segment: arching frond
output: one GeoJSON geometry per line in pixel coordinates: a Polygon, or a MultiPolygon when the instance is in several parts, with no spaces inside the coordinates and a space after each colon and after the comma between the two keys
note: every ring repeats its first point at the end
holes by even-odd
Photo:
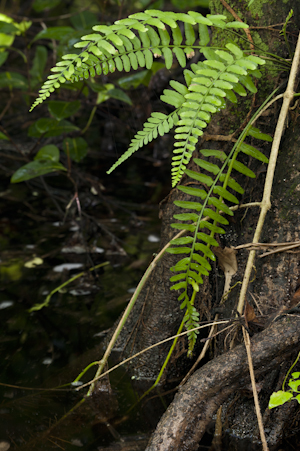
{"type": "MultiPolygon", "coordinates": [[[[200,13],[190,12],[186,14],[148,10],[142,13],[136,13],[125,19],[118,20],[113,25],[98,25],[93,27],[94,33],[82,36],[81,41],[73,45],[77,49],[83,49],[78,53],[68,54],[63,56],[61,61],[57,63],[55,67],[51,69],[54,74],[49,76],[39,92],[39,96],[32,105],[31,110],[46,99],[67,80],[73,82],[83,78],[93,77],[102,73],[107,74],[116,70],[125,71],[135,70],[139,67],[145,67],[151,69],[154,57],[164,55],[166,67],[171,68],[174,56],[181,66],[185,68],[187,55],[190,55],[194,48],[200,48],[196,43],[199,32],[205,33],[207,26],[213,26],[221,28],[232,28],[226,22],[226,17],[221,15],[216,16],[208,15],[206,19],[200,13]],[[184,23],[185,36],[181,35],[180,22],[184,23]],[[193,29],[199,25],[198,33],[193,29]],[[170,32],[165,28],[170,26],[170,32]]],[[[246,24],[237,22],[235,27],[246,28],[246,24]]]]}
{"type": "MultiPolygon", "coordinates": [[[[198,326],[192,298],[189,294],[189,286],[194,291],[199,291],[199,285],[203,283],[202,277],[209,274],[211,267],[211,262],[216,259],[212,248],[219,247],[214,235],[225,233],[223,226],[228,224],[227,216],[234,215],[228,204],[238,204],[238,195],[243,194],[244,190],[231,175],[235,171],[254,179],[255,175],[247,166],[237,160],[238,155],[241,151],[259,160],[267,163],[268,159],[264,154],[254,147],[241,141],[236,144],[228,156],[221,150],[203,149],[199,150],[204,158],[194,158],[194,163],[198,166],[199,171],[185,169],[185,173],[190,179],[188,186],[178,186],[178,189],[189,195],[191,200],[183,201],[174,201],[175,205],[182,208],[184,212],[173,216],[178,222],[171,224],[173,228],[186,231],[186,236],[171,241],[172,247],[168,249],[168,253],[184,255],[170,270],[175,273],[169,280],[174,283],[171,287],[172,290],[180,290],[181,293],[178,298],[181,302],[181,308],[186,310],[185,317],[187,331],[198,326]],[[209,161],[210,156],[220,161],[220,166],[214,162],[209,161]],[[191,186],[191,181],[195,181],[195,186],[191,186]]],[[[249,136],[254,133],[258,139],[271,140],[270,136],[263,134],[257,129],[250,129],[249,136]]],[[[191,354],[196,338],[196,334],[193,330],[189,335],[189,351],[191,354]]]]}

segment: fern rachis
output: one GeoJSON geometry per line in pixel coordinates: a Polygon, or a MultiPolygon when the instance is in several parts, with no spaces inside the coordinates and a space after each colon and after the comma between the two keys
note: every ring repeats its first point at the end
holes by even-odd
{"type": "MultiPolygon", "coordinates": [[[[193,304],[203,276],[207,276],[211,268],[209,261],[215,258],[211,248],[218,245],[214,234],[224,233],[224,229],[217,224],[226,225],[228,221],[222,214],[232,215],[226,202],[239,203],[235,193],[242,193],[243,189],[230,174],[235,170],[251,177],[255,176],[251,170],[237,160],[238,153],[242,152],[266,162],[266,157],[253,147],[239,141],[228,156],[219,151],[209,150],[200,150],[204,158],[212,156],[221,162],[221,167],[205,159],[193,159],[202,172],[190,171],[187,167],[198,142],[213,115],[225,107],[227,98],[230,102],[237,102],[236,94],[246,96],[248,91],[255,94],[256,88],[250,76],[260,77],[258,67],[266,62],[255,55],[245,55],[244,51],[231,42],[227,43],[224,49],[214,49],[207,47],[209,40],[208,26],[231,30],[248,27],[240,22],[226,22],[226,17],[221,15],[208,15],[204,17],[199,13],[190,11],[186,14],[148,10],[117,21],[111,25],[100,25],[93,27],[95,33],[84,36],[75,46],[81,52],[63,56],[63,61],[57,63],[47,80],[42,87],[32,109],[49,97],[52,92],[68,80],[72,82],[102,74],[106,75],[111,72],[143,68],[151,69],[155,57],[162,56],[168,69],[172,67],[174,57],[184,69],[187,64],[187,57],[197,50],[207,59],[184,70],[185,85],[174,80],[170,81],[170,89],[165,89],[160,99],[175,110],[170,113],[153,112],[144,125],[143,129],[134,136],[128,149],[110,169],[109,173],[140,148],[153,140],[175,128],[175,139],[172,162],[172,183],[175,187],[180,181],[184,173],[193,180],[207,186],[207,190],[201,188],[178,186],[179,189],[197,200],[181,201],[174,201],[184,212],[174,216],[180,222],[173,224],[174,228],[186,230],[189,235],[173,241],[173,247],[168,250],[176,254],[187,254],[171,270],[177,273],[171,278],[173,290],[183,290],[178,299],[182,302],[181,307],[186,309],[184,320],[189,331],[197,325],[199,316],[193,304]],[[188,292],[190,286],[192,290],[191,298],[188,292]]],[[[196,333],[190,332],[190,352],[195,342],[196,333]]],[[[256,131],[257,135],[264,136],[256,131]]]]}

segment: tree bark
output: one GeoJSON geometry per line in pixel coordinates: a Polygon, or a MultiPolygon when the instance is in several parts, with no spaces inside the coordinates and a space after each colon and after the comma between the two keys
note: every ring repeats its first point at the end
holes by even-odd
{"type": "MultiPolygon", "coordinates": [[[[245,387],[250,382],[245,345],[241,344],[234,349],[209,362],[194,374],[177,394],[174,400],[160,421],[145,451],[168,451],[197,450],[200,441],[209,423],[219,407],[229,396],[245,387]]],[[[266,330],[254,336],[251,342],[253,364],[257,377],[264,377],[271,374],[273,370],[278,368],[285,359],[300,348],[299,342],[300,336],[300,317],[286,317],[274,323],[266,330]]],[[[255,425],[252,432],[252,438],[256,431],[255,425]]],[[[263,405],[265,410],[268,405],[263,405]]]]}
{"type": "MultiPolygon", "coordinates": [[[[202,367],[180,391],[162,419],[146,451],[185,450],[196,449],[208,423],[223,402],[229,431],[240,439],[257,435],[255,416],[249,417],[247,412],[253,411],[253,402],[239,396],[235,403],[234,413],[230,407],[230,401],[236,391],[246,387],[249,381],[245,350],[243,343],[227,353],[229,341],[225,332],[215,338],[214,359],[202,367]]],[[[154,271],[117,343],[117,348],[128,356],[176,333],[182,318],[176,293],[169,291],[170,267],[176,262],[177,256],[167,254],[154,271]]],[[[261,242],[286,242],[299,240],[300,188],[299,145],[299,120],[296,106],[285,134],[275,176],[271,210],[268,215],[261,242]]],[[[264,318],[260,330],[283,305],[289,306],[289,300],[298,286],[299,270],[299,259],[296,253],[281,252],[262,258],[257,258],[253,279],[248,290],[247,300],[255,310],[256,316],[264,318]]],[[[299,339],[299,319],[294,317],[280,320],[252,338],[253,354],[256,376],[266,388],[259,397],[265,410],[269,397],[288,369],[299,339]],[[282,372],[278,375],[275,370],[281,365],[282,372]]],[[[300,5],[293,2],[271,4],[262,2],[255,10],[247,7],[247,3],[234,0],[229,3],[240,18],[249,24],[254,43],[262,56],[263,50],[288,58],[284,41],[269,25],[284,23],[290,8],[294,8],[294,21],[289,39],[294,43],[298,34],[300,11],[300,5]]],[[[266,71],[258,86],[258,93],[252,102],[248,100],[222,110],[212,121],[207,130],[208,135],[227,135],[243,123],[250,108],[254,110],[276,86],[278,74],[274,77],[271,71],[266,71]]],[[[259,213],[258,207],[249,211],[239,210],[219,242],[224,246],[235,246],[251,242],[259,213]]],[[[216,270],[214,275],[206,279],[197,297],[198,306],[206,320],[213,316],[212,308],[218,307],[225,277],[216,270]]],[[[169,344],[159,349],[155,348],[144,354],[131,370],[139,378],[155,380],[169,350],[169,344]]],[[[246,189],[241,203],[261,201],[266,167],[246,156],[243,162],[257,174],[256,180],[236,179],[246,189]]],[[[161,248],[176,234],[170,227],[173,215],[179,211],[172,201],[185,195],[174,189],[161,206],[162,230],[161,248]]],[[[239,251],[237,256],[239,269],[232,281],[232,290],[221,315],[226,318],[234,317],[239,291],[239,284],[242,279],[248,252],[245,248],[239,251]]],[[[270,424],[269,443],[273,446],[278,444],[282,436],[284,426],[293,409],[290,405],[282,408],[283,415],[275,421],[266,413],[264,417],[265,426],[270,424]]],[[[185,356],[178,352],[167,372],[167,377],[182,377],[189,363],[185,356]]],[[[266,132],[273,133],[278,114],[278,107],[276,103],[267,116],[261,117],[255,126],[266,132]]],[[[221,0],[211,0],[211,14],[221,13],[233,18],[221,0]]],[[[211,141],[205,142],[205,136],[200,147],[227,150],[227,144],[211,141]]],[[[266,155],[269,151],[268,144],[253,141],[266,155]]],[[[215,45],[225,39],[222,31],[212,40],[215,45]]]]}

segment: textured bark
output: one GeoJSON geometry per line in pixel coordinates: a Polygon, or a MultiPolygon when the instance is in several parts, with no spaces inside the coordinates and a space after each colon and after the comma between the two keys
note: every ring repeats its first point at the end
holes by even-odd
{"type": "MultiPolygon", "coordinates": [[[[240,396],[235,403],[234,411],[230,410],[230,402],[235,391],[246,387],[248,380],[248,368],[243,344],[226,353],[230,338],[224,333],[217,337],[214,349],[214,359],[202,367],[179,393],[159,424],[158,428],[146,450],[191,450],[196,449],[208,423],[218,408],[223,402],[229,429],[239,439],[257,436],[256,423],[252,401],[240,396]]],[[[178,294],[170,292],[169,269],[176,261],[178,257],[167,254],[153,273],[118,341],[118,348],[129,355],[176,333],[182,317],[177,299],[178,294]]],[[[299,123],[297,108],[292,114],[289,125],[283,138],[275,178],[272,199],[272,208],[268,214],[261,242],[285,242],[298,240],[300,235],[300,208],[299,123]]],[[[262,258],[257,257],[253,278],[248,290],[247,299],[254,309],[257,317],[262,317],[261,328],[265,327],[270,317],[284,305],[289,306],[289,300],[298,285],[299,273],[299,255],[285,252],[262,258]]],[[[283,319],[252,338],[256,375],[265,388],[259,398],[265,410],[271,392],[277,390],[294,356],[289,355],[296,349],[299,338],[299,318],[283,319]]],[[[292,6],[295,13],[294,30],[297,37],[300,14],[300,4],[271,2],[261,3],[261,15],[250,13],[245,2],[236,1],[229,2],[239,16],[253,27],[264,27],[274,23],[283,23],[292,6]],[[239,9],[244,8],[244,16],[239,9]]],[[[224,236],[220,236],[220,243],[224,246],[235,246],[251,242],[259,213],[259,207],[247,211],[241,210],[236,213],[224,236]]],[[[251,99],[224,109],[213,119],[206,131],[211,135],[228,135],[229,131],[238,128],[243,122],[250,107],[251,99]]],[[[239,159],[256,173],[256,179],[246,180],[238,174],[236,178],[246,191],[240,203],[261,201],[266,167],[246,156],[239,155],[239,159]]],[[[203,285],[197,299],[199,309],[209,318],[214,307],[218,307],[222,293],[224,278],[221,272],[215,272],[203,285]]],[[[169,349],[169,344],[144,354],[132,370],[137,377],[155,379],[169,349]]],[[[274,421],[273,413],[264,412],[264,425],[269,428],[268,439],[270,444],[276,446],[280,441],[286,423],[294,411],[291,404],[282,408],[274,421]]],[[[239,250],[237,257],[239,270],[232,280],[232,290],[220,315],[226,318],[233,317],[239,294],[239,284],[242,279],[249,250],[239,250]]],[[[173,221],[172,216],[179,211],[172,201],[179,196],[191,200],[174,189],[161,206],[162,230],[161,248],[176,234],[169,226],[173,221]]],[[[284,42],[272,29],[249,29],[259,46],[259,40],[269,46],[268,50],[287,58],[284,42]]],[[[258,87],[258,92],[253,105],[258,106],[277,84],[268,71],[258,87]]],[[[261,117],[256,125],[261,131],[273,134],[280,106],[275,105],[268,116],[261,117]]],[[[168,370],[168,376],[181,376],[188,361],[178,353],[168,370]]],[[[202,148],[207,148],[227,150],[232,145],[211,141],[200,143],[202,148]]],[[[211,13],[225,13],[230,17],[219,0],[213,0],[211,13]]],[[[252,144],[268,155],[270,144],[252,140],[252,144]]],[[[215,39],[225,39],[221,31],[215,39]]]]}
{"type": "MultiPolygon", "coordinates": [[[[174,400],[160,421],[154,434],[151,439],[146,451],[181,451],[186,450],[191,451],[196,450],[207,426],[220,405],[235,391],[242,388],[249,382],[247,357],[245,347],[243,344],[211,361],[193,375],[176,396],[174,400]]],[[[299,348],[300,330],[300,317],[286,317],[274,323],[268,328],[251,339],[253,364],[257,376],[263,376],[276,369],[287,356],[299,348]]]]}

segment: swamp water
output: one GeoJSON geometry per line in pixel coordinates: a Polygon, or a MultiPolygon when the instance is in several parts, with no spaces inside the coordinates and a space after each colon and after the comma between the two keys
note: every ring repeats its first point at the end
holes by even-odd
{"type": "MultiPolygon", "coordinates": [[[[128,414],[129,409],[149,386],[137,386],[137,381],[131,381],[123,367],[111,373],[110,380],[100,385],[97,396],[81,401],[87,389],[77,391],[69,385],[89,363],[101,359],[103,352],[101,342],[126,305],[159,244],[158,208],[151,204],[120,202],[117,207],[114,203],[105,217],[96,197],[84,191],[80,197],[81,218],[75,201],[64,222],[55,220],[58,215],[52,202],[38,186],[36,190],[24,185],[9,185],[1,199],[0,244],[1,250],[0,273],[1,282],[0,301],[1,328],[0,343],[1,354],[0,377],[0,450],[50,450],[54,449],[73,450],[77,448],[84,450],[145,450],[148,437],[170,400],[158,398],[137,407],[128,414]],[[52,294],[48,306],[36,311],[29,311],[34,305],[43,303],[48,295],[80,272],[85,273],[52,294]],[[87,270],[97,265],[101,267],[92,271],[87,270]]],[[[86,383],[94,377],[96,365],[81,378],[86,383]]]]}

